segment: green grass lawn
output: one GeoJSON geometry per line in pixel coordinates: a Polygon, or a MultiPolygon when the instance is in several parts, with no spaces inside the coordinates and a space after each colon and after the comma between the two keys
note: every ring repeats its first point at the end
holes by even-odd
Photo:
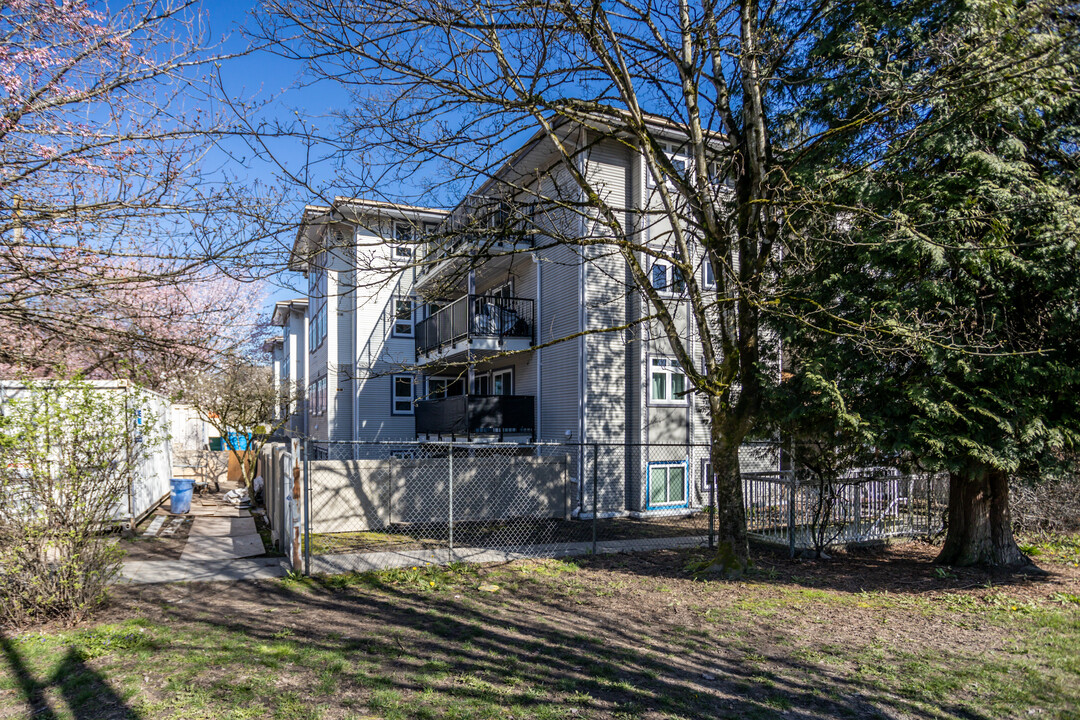
{"type": "Polygon", "coordinates": [[[1080,570],[1067,562],[1045,561],[1049,579],[1013,581],[973,571],[943,571],[929,564],[934,549],[906,545],[878,556],[842,555],[830,563],[796,562],[760,553],[752,576],[739,583],[694,580],[681,569],[699,555],[686,551],[485,566],[427,567],[316,579],[115,588],[113,601],[94,625],[3,634],[0,664],[0,718],[637,718],[1080,718],[1080,570]]]}

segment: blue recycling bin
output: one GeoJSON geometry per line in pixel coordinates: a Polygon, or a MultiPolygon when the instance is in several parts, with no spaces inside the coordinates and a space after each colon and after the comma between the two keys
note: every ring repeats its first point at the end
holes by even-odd
{"type": "Polygon", "coordinates": [[[185,479],[173,478],[171,481],[170,504],[170,512],[174,514],[184,514],[190,511],[194,485],[194,479],[185,479]]]}

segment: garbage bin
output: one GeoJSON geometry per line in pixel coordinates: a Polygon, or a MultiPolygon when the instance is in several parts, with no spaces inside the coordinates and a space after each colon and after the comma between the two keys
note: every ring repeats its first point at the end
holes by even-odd
{"type": "Polygon", "coordinates": [[[194,479],[188,479],[172,478],[171,482],[170,505],[170,512],[174,514],[183,514],[190,512],[194,483],[194,479]]]}

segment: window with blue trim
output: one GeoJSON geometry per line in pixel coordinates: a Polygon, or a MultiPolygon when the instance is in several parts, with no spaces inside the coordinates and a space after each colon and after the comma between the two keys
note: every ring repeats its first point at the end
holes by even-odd
{"type": "Polygon", "coordinates": [[[686,465],[683,461],[678,463],[648,463],[648,507],[675,506],[687,505],[687,480],[686,465]]]}

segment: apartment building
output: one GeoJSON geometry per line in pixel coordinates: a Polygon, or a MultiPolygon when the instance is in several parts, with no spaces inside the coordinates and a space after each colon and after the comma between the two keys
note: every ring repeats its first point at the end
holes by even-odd
{"type": "MultiPolygon", "coordinates": [[[[550,242],[564,228],[578,222],[580,237],[589,236],[588,218],[555,204],[541,209],[522,201],[517,207],[534,207],[530,232],[518,233],[497,208],[514,200],[507,187],[520,194],[524,177],[534,176],[533,197],[568,197],[570,180],[554,148],[540,132],[512,156],[504,170],[451,212],[340,198],[330,207],[308,207],[294,248],[292,267],[308,276],[311,325],[308,433],[315,440],[437,439],[566,442],[576,468],[574,481],[584,486],[587,470],[623,480],[603,483],[600,506],[607,515],[636,514],[700,507],[706,497],[709,437],[706,407],[691,390],[664,331],[634,281],[625,260],[605,245],[550,242]],[[493,224],[512,227],[503,237],[474,240],[465,231],[459,241],[445,241],[480,216],[478,205],[489,207],[493,224]],[[396,257],[401,271],[364,279],[375,258],[391,270],[396,257]],[[424,244],[425,233],[440,240],[424,244]]],[[[624,143],[568,127],[565,141],[580,143],[579,167],[624,208],[619,221],[641,244],[663,248],[671,236],[641,155],[624,143]]],[[[638,253],[653,287],[665,297],[682,343],[696,359],[702,351],[685,295],[686,281],[669,265],[638,253]]],[[[711,268],[698,258],[698,283],[708,288],[713,282],[711,268]]],[[[671,157],[678,163],[677,136],[673,130],[671,157]]]]}
{"type": "MultiPolygon", "coordinates": [[[[283,337],[274,337],[265,341],[262,345],[262,349],[270,358],[271,375],[275,392],[280,397],[284,395],[288,378],[283,365],[284,343],[283,337]]],[[[285,403],[277,406],[271,419],[275,421],[288,417],[290,413],[285,403]]]]}
{"type": "Polygon", "coordinates": [[[307,435],[307,397],[305,391],[308,385],[309,369],[309,356],[308,347],[309,325],[307,313],[308,299],[300,298],[276,303],[271,318],[271,324],[282,328],[280,359],[277,364],[279,387],[289,391],[282,394],[286,397],[299,398],[287,404],[281,411],[289,418],[282,429],[288,436],[303,437],[307,435]]]}
{"type": "Polygon", "coordinates": [[[316,443],[316,452],[327,453],[327,441],[416,439],[414,402],[420,395],[415,387],[414,319],[416,308],[412,292],[416,238],[425,231],[430,232],[446,218],[447,211],[338,197],[332,207],[310,206],[305,209],[303,221],[294,246],[290,268],[303,273],[308,281],[307,320],[308,324],[305,435],[316,443]]]}

